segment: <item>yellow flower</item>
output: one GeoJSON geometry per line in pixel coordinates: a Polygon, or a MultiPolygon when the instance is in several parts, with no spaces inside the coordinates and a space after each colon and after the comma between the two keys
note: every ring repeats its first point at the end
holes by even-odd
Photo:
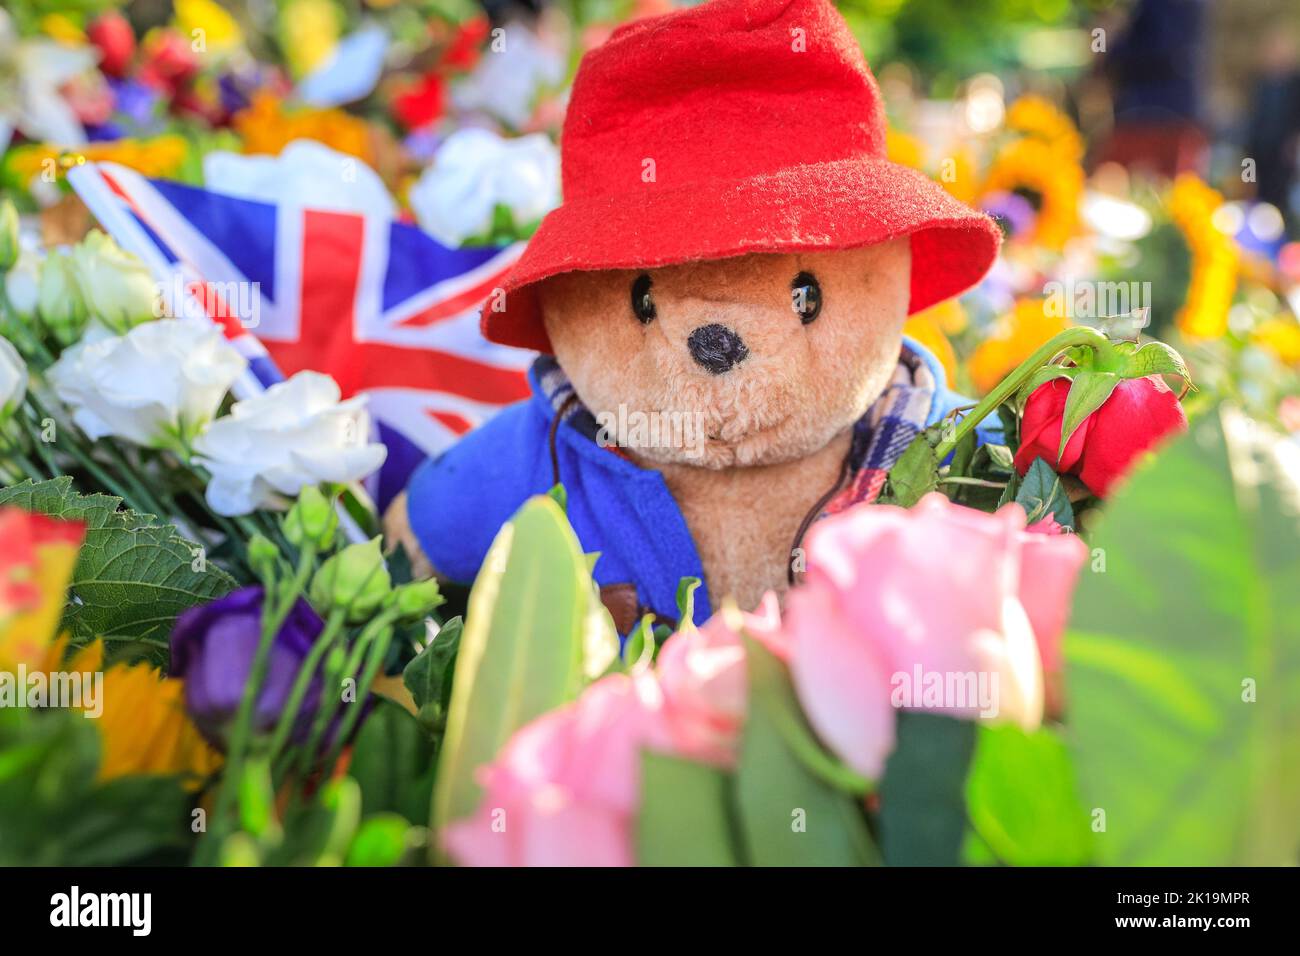
{"type": "Polygon", "coordinates": [[[1272,352],[1285,364],[1300,366],[1300,322],[1289,316],[1279,315],[1261,322],[1255,329],[1252,336],[1256,343],[1272,352]]]}
{"type": "Polygon", "coordinates": [[[1084,141],[1073,121],[1045,97],[1030,94],[1018,98],[1009,109],[1006,118],[1006,126],[1013,130],[1045,141],[1055,152],[1076,164],[1082,161],[1085,151],[1084,141]]]}
{"type": "Polygon", "coordinates": [[[232,122],[243,143],[243,151],[248,154],[277,154],[290,142],[296,139],[313,139],[341,152],[358,157],[369,164],[372,158],[371,135],[367,122],[336,109],[299,109],[288,112],[277,98],[268,93],[258,93],[249,107],[237,113],[232,122]]]}
{"type": "Polygon", "coordinates": [[[183,699],[184,681],[174,678],[164,678],[157,669],[141,664],[134,665],[118,664],[104,672],[102,690],[102,713],[96,722],[101,740],[100,781],[124,776],[153,774],[182,776],[188,788],[195,789],[222,764],[222,756],[203,739],[185,711],[183,699]]]}
{"type": "Polygon", "coordinates": [[[85,45],[86,41],[85,33],[70,17],[63,13],[54,12],[47,14],[40,19],[40,28],[43,33],[53,39],[63,44],[71,46],[85,45]]]}
{"type": "Polygon", "coordinates": [[[946,335],[942,324],[944,320],[943,310],[946,303],[943,303],[917,313],[908,318],[903,329],[904,334],[914,339],[929,350],[939,361],[945,372],[949,386],[955,385],[957,372],[957,357],[952,345],[946,335]]]}
{"type": "Polygon", "coordinates": [[[236,20],[223,8],[211,0],[174,0],[175,22],[177,29],[191,41],[202,38],[204,47],[200,52],[222,53],[241,45],[243,41],[242,32],[236,20]]]}
{"type": "Polygon", "coordinates": [[[1175,179],[1166,204],[1168,212],[1187,244],[1191,258],[1191,278],[1184,303],[1176,318],[1177,327],[1189,338],[1220,338],[1227,330],[1229,312],[1235,292],[1241,257],[1233,239],[1220,231],[1213,223],[1214,212],[1223,204],[1223,196],[1193,174],[1183,173],[1175,179]]]}
{"type": "Polygon", "coordinates": [[[886,147],[887,157],[890,161],[919,170],[924,170],[926,149],[923,143],[917,138],[890,126],[886,132],[886,147]]]}
{"type": "Polygon", "coordinates": [[[984,182],[981,193],[1027,191],[1039,197],[1037,217],[1032,241],[1058,251],[1076,232],[1079,221],[1079,204],[1084,191],[1085,174],[1081,165],[1067,153],[1058,151],[1046,138],[1026,137],[1008,143],[999,152],[984,182]]]}
{"type": "Polygon", "coordinates": [[[339,38],[339,12],[329,0],[288,0],[280,7],[279,28],[281,44],[291,72],[296,77],[302,77],[323,63],[334,50],[339,38]]]}
{"type": "Polygon", "coordinates": [[[1001,319],[994,335],[982,342],[970,356],[967,365],[972,381],[980,394],[985,394],[993,388],[1043,343],[1069,326],[1065,317],[1047,314],[1046,300],[1024,299],[1018,301],[1011,314],[1001,319]]]}
{"type": "Polygon", "coordinates": [[[28,182],[47,168],[63,170],[89,162],[114,162],[154,178],[167,178],[176,176],[185,160],[189,149],[186,141],[181,135],[167,134],[145,140],[131,139],[92,143],[73,150],[66,150],[47,144],[31,144],[14,149],[7,161],[8,167],[24,182],[28,182]]]}

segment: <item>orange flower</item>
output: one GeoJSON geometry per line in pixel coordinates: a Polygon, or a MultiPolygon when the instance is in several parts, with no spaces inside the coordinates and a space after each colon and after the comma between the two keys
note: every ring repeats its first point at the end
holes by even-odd
{"type": "Polygon", "coordinates": [[[1167,200],[1168,213],[1184,238],[1191,254],[1191,278],[1184,303],[1176,318],[1177,327],[1190,338],[1219,338],[1227,331],[1229,310],[1235,293],[1240,265],[1240,256],[1235,242],[1213,224],[1214,213],[1223,203],[1223,196],[1193,174],[1183,173],[1176,178],[1167,200]]]}
{"type": "Polygon", "coordinates": [[[340,152],[355,156],[372,165],[371,131],[365,121],[336,109],[309,108],[286,111],[281,101],[271,93],[262,92],[255,95],[250,106],[235,115],[233,125],[242,140],[244,153],[278,155],[285,145],[296,139],[316,140],[340,152]]]}

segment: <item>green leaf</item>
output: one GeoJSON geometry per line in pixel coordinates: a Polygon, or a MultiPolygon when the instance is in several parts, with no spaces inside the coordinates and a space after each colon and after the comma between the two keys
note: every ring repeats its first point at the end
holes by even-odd
{"type": "Polygon", "coordinates": [[[38,483],[26,482],[0,490],[0,505],[9,504],[46,515],[86,522],[87,532],[71,581],[71,593],[76,599],[66,608],[63,625],[71,630],[77,645],[101,636],[107,641],[139,641],[149,646],[154,660],[165,660],[168,634],[176,617],[185,609],[215,599],[235,588],[235,579],[204,557],[197,546],[181,537],[174,526],[152,516],[117,510],[121,499],[99,494],[83,496],[72,490],[71,479],[66,476],[38,483]]]}
{"type": "Polygon", "coordinates": [[[731,818],[731,779],[729,774],[710,766],[645,750],[642,756],[641,802],[636,825],[637,863],[644,866],[733,866],[739,863],[734,837],[734,824],[731,818]]]}
{"type": "Polygon", "coordinates": [[[441,705],[444,709],[449,701],[455,662],[463,630],[463,621],[459,616],[444,623],[433,640],[422,649],[419,654],[408,663],[403,671],[403,682],[419,709],[431,704],[441,705]]]}
{"type": "Polygon", "coordinates": [[[970,825],[985,847],[1000,862],[1012,865],[1081,865],[1088,862],[1093,849],[1088,816],[1079,799],[1073,766],[1066,745],[1055,732],[1045,727],[1029,733],[1014,725],[994,725],[978,723],[975,753],[965,785],[970,825]]]}
{"type": "Polygon", "coordinates": [[[1041,368],[1031,376],[1016,394],[1016,405],[1021,408],[1032,393],[1045,384],[1059,378],[1073,378],[1079,371],[1078,367],[1065,366],[1057,364],[1051,364],[1041,368]]]}
{"type": "Polygon", "coordinates": [[[1135,351],[1128,359],[1124,369],[1124,378],[1134,378],[1152,375],[1174,375],[1180,377],[1189,386],[1192,380],[1184,361],[1179,353],[1169,345],[1159,341],[1153,341],[1145,344],[1135,351]]]}
{"type": "Polygon", "coordinates": [[[1193,423],[1190,433],[1164,446],[1152,463],[1138,469],[1112,497],[1092,535],[1093,561],[1081,576],[1065,646],[1070,734],[1085,804],[1106,828],[1095,836],[1099,862],[1109,865],[1296,865],[1300,838],[1300,529],[1295,502],[1300,501],[1300,476],[1292,463],[1294,446],[1229,408],[1208,411],[1193,423]]]}
{"type": "Polygon", "coordinates": [[[676,596],[676,602],[678,610],[678,628],[691,625],[694,619],[695,604],[694,599],[694,593],[702,584],[701,579],[691,576],[684,576],[679,581],[676,596]]]}
{"type": "Polygon", "coordinates": [[[1058,454],[1058,463],[1064,455],[1069,439],[1083,422],[1105,403],[1121,380],[1119,375],[1109,372],[1080,370],[1074,377],[1068,393],[1063,416],[1058,454]]]}
{"type": "Polygon", "coordinates": [[[958,443],[953,452],[952,458],[948,471],[948,476],[953,477],[968,476],[971,472],[971,467],[977,446],[977,433],[973,430],[965,435],[958,443]]]}
{"type": "Polygon", "coordinates": [[[792,747],[792,722],[799,722],[793,731],[814,748],[811,730],[805,723],[784,665],[758,642],[746,640],[746,659],[749,687],[749,713],[743,733],[736,777],[736,800],[749,861],[758,866],[859,866],[879,864],[879,855],[869,834],[858,798],[814,775],[792,747]]]}
{"type": "Polygon", "coordinates": [[[1014,500],[1022,505],[1031,524],[1051,514],[1060,525],[1074,528],[1074,514],[1069,498],[1057,475],[1044,459],[1036,458],[1021,481],[1014,500]]]}
{"type": "Polygon", "coordinates": [[[354,742],[348,772],[360,787],[363,813],[367,816],[385,812],[396,813],[413,822],[424,823],[429,810],[436,770],[436,746],[419,722],[402,707],[390,701],[379,699],[361,727],[354,742]]]}
{"type": "Polygon", "coordinates": [[[917,503],[923,496],[937,487],[939,462],[927,434],[923,431],[909,444],[888,474],[888,501],[903,507],[910,507],[917,503]]]}
{"type": "Polygon", "coordinates": [[[289,810],[284,821],[284,841],[267,855],[266,864],[276,866],[337,866],[343,863],[360,825],[362,798],[359,784],[349,776],[327,781],[311,803],[289,810]]]}
{"type": "Polygon", "coordinates": [[[474,775],[479,767],[491,761],[512,734],[528,722],[573,697],[581,685],[587,605],[597,598],[578,542],[556,501],[543,495],[531,499],[497,535],[471,592],[455,673],[434,799],[434,821],[440,826],[473,813],[482,793],[474,775]]]}
{"type": "Polygon", "coordinates": [[[414,827],[400,815],[384,813],[373,816],[363,821],[347,851],[345,865],[364,867],[383,867],[399,865],[414,843],[418,845],[421,828],[414,827]]]}
{"type": "Polygon", "coordinates": [[[958,865],[966,824],[965,782],[975,746],[976,723],[924,712],[900,711],[897,720],[897,746],[887,761],[880,787],[880,838],[885,861],[890,865],[921,866],[958,865]]]}

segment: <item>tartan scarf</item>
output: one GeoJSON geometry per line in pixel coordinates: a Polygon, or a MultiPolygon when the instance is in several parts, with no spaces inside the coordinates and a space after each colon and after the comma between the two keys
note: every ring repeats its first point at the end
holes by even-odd
{"type": "MultiPolygon", "coordinates": [[[[882,489],[888,471],[917,434],[925,427],[938,384],[920,357],[904,346],[889,385],[854,426],[849,458],[850,479],[825,506],[820,517],[837,513],[859,503],[874,501],[882,489]]],[[[534,377],[555,413],[562,421],[593,442],[597,440],[598,426],[594,416],[577,397],[570,380],[553,356],[542,355],[534,363],[534,377]]],[[[606,449],[618,455],[619,450],[611,446],[606,449]]]]}

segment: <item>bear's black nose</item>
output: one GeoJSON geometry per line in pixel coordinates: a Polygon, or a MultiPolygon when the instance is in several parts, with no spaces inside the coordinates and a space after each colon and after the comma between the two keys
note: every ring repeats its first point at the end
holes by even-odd
{"type": "Polygon", "coordinates": [[[688,338],[688,347],[694,360],[707,371],[713,374],[723,374],[747,357],[748,349],[738,334],[729,328],[720,324],[714,323],[696,328],[688,338]]]}

